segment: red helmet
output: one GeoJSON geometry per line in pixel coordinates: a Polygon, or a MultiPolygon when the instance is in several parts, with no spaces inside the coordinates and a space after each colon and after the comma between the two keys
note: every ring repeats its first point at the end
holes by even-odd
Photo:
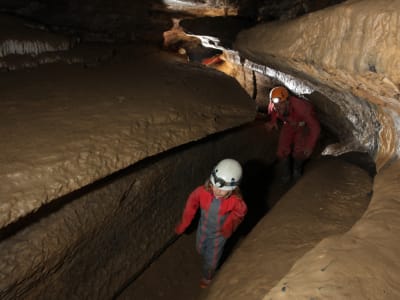
{"type": "Polygon", "coordinates": [[[274,87],[270,92],[270,101],[274,103],[275,104],[283,102],[287,100],[289,95],[289,94],[288,90],[285,87],[281,86],[277,86],[279,87],[274,87]]]}

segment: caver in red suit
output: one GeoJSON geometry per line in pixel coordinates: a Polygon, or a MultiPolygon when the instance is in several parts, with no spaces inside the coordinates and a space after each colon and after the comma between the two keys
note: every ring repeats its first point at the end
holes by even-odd
{"type": "Polygon", "coordinates": [[[320,132],[320,124],[317,118],[312,104],[307,100],[298,98],[294,96],[290,96],[286,88],[280,86],[272,89],[270,93],[270,100],[268,108],[268,112],[271,118],[266,125],[266,129],[278,128],[277,120],[281,120],[283,124],[280,133],[277,152],[277,157],[281,163],[283,169],[282,181],[289,181],[292,175],[294,179],[298,179],[301,175],[303,162],[310,157],[316,145],[320,132]],[[290,171],[290,155],[293,160],[293,175],[290,171]]]}
{"type": "Polygon", "coordinates": [[[211,174],[210,178],[205,185],[197,187],[188,197],[181,220],[174,230],[178,234],[182,234],[190,224],[194,218],[197,211],[200,210],[200,217],[197,229],[196,240],[196,246],[197,250],[203,259],[202,273],[203,277],[200,284],[201,287],[205,287],[209,284],[215,273],[219,263],[226,241],[237,228],[244,218],[247,212],[247,207],[240,194],[238,185],[242,175],[242,169],[239,163],[232,159],[224,159],[215,166],[211,174]]]}

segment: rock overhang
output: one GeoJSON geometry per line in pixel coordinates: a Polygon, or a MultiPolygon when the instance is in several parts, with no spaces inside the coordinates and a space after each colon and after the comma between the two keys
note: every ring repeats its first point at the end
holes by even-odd
{"type": "Polygon", "coordinates": [[[142,160],[167,150],[246,123],[255,119],[255,104],[235,80],[217,71],[194,64],[187,64],[155,48],[132,45],[126,48],[114,49],[118,52],[111,61],[91,68],[81,64],[49,64],[30,69],[24,69],[0,74],[1,80],[2,110],[1,143],[2,152],[0,177],[2,182],[0,205],[1,217],[0,226],[4,227],[60,197],[142,160]]]}
{"type": "Polygon", "coordinates": [[[400,104],[398,100],[399,82],[397,71],[399,49],[397,27],[398,12],[392,5],[399,5],[389,1],[364,1],[362,2],[349,2],[321,10],[290,21],[260,24],[239,34],[234,45],[241,55],[261,64],[272,67],[307,81],[316,90],[341,107],[344,117],[354,125],[349,136],[341,138],[345,144],[339,152],[353,149],[366,151],[374,157],[378,168],[399,155],[399,130],[398,123],[400,104]],[[378,51],[376,43],[384,45],[378,51]],[[335,27],[331,24],[342,24],[335,27]],[[366,13],[361,15],[360,10],[366,13]]]}

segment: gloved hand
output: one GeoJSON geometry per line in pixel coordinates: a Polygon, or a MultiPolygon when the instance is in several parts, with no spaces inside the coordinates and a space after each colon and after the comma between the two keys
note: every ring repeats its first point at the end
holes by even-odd
{"type": "Polygon", "coordinates": [[[185,230],[185,229],[182,225],[181,223],[178,223],[175,228],[175,233],[178,235],[182,234],[185,230]]]}

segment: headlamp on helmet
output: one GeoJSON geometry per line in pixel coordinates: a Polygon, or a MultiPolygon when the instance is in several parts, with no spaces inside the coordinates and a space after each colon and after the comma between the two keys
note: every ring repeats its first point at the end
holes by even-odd
{"type": "Polygon", "coordinates": [[[214,186],[218,188],[229,187],[236,187],[238,184],[238,182],[234,181],[235,180],[228,182],[226,181],[222,178],[217,176],[214,170],[211,174],[212,178],[212,182],[214,186]]]}
{"type": "Polygon", "coordinates": [[[289,93],[287,89],[285,87],[281,86],[278,86],[271,89],[270,94],[270,101],[274,103],[275,104],[281,103],[287,100],[289,93]]]}
{"type": "Polygon", "coordinates": [[[281,102],[280,99],[281,98],[272,98],[271,101],[275,104],[277,104],[281,102]]]}

